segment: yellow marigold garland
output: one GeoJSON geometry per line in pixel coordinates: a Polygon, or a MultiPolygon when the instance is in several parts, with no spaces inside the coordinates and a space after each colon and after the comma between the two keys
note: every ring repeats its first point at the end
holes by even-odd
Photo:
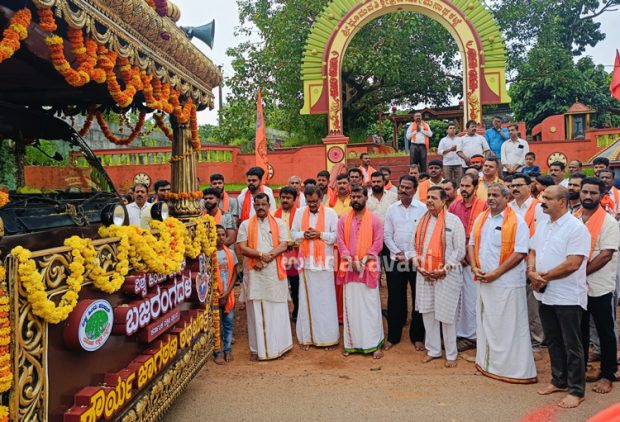
{"type": "Polygon", "coordinates": [[[17,11],[16,11],[9,21],[9,27],[3,31],[3,37],[0,41],[0,63],[12,57],[21,46],[21,41],[27,38],[28,34],[27,30],[30,24],[32,16],[30,10],[26,7],[17,11]]]}
{"type": "MultiPolygon", "coordinates": [[[[5,281],[6,272],[4,267],[0,262],[0,394],[9,391],[12,385],[13,376],[11,366],[10,343],[11,338],[10,325],[10,305],[6,282],[5,281]]],[[[5,418],[8,420],[8,408],[5,406],[0,406],[0,422],[5,418]]]]}
{"type": "Polygon", "coordinates": [[[126,235],[121,234],[118,248],[118,252],[116,256],[116,263],[114,271],[109,277],[99,263],[94,246],[91,241],[86,249],[84,254],[86,258],[86,267],[88,271],[88,278],[93,281],[94,286],[98,289],[109,294],[115,293],[121,288],[129,271],[129,241],[126,235]]]}
{"type": "Polygon", "coordinates": [[[164,121],[164,115],[162,114],[155,113],[153,116],[157,126],[164,134],[170,141],[173,141],[173,131],[167,126],[166,125],[164,121]]]}
{"type": "Polygon", "coordinates": [[[71,254],[73,258],[69,266],[69,274],[66,282],[68,289],[63,295],[57,305],[52,301],[48,299],[42,275],[37,268],[36,262],[31,257],[31,252],[20,246],[15,247],[10,253],[17,258],[19,264],[18,269],[19,279],[26,292],[28,300],[32,307],[33,313],[46,321],[46,322],[56,324],[65,320],[77,304],[78,294],[81,289],[85,269],[84,264],[84,258],[80,251],[82,244],[74,237],[66,240],[65,245],[72,248],[71,254]]]}
{"type": "Polygon", "coordinates": [[[0,192],[0,207],[2,207],[7,204],[9,203],[9,195],[7,192],[1,191],[0,192]]]}

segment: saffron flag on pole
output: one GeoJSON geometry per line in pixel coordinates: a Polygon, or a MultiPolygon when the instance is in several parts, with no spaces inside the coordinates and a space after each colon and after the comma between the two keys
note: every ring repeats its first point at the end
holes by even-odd
{"type": "Polygon", "coordinates": [[[257,98],[257,114],[256,127],[255,150],[255,165],[262,168],[265,173],[263,180],[265,183],[269,178],[269,167],[267,153],[267,142],[266,131],[264,122],[264,118],[261,89],[259,87],[257,98]]]}
{"type": "Polygon", "coordinates": [[[611,95],[619,101],[620,101],[620,54],[617,49],[616,54],[614,69],[610,86],[611,95]]]}

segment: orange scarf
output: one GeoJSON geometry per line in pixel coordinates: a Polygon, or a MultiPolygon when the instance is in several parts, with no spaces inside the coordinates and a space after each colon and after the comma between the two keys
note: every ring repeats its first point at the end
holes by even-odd
{"type": "Polygon", "coordinates": [[[385,190],[391,190],[394,186],[391,181],[388,181],[385,186],[385,190]]]}
{"type": "Polygon", "coordinates": [[[230,209],[229,196],[227,192],[223,192],[222,195],[222,205],[221,209],[226,213],[230,211],[230,209]]]}
{"type": "Polygon", "coordinates": [[[484,211],[486,206],[486,202],[478,198],[479,197],[474,197],[474,200],[471,209],[470,217],[466,229],[466,238],[469,239],[470,237],[474,222],[478,215],[484,211]]]}
{"type": "Polygon", "coordinates": [[[363,182],[366,183],[370,182],[371,176],[376,170],[371,166],[368,167],[368,169],[365,169],[362,164],[361,166],[360,164],[359,169],[362,173],[363,177],[363,182]]]}
{"type": "MultiPolygon", "coordinates": [[[[507,206],[504,211],[504,216],[502,224],[501,237],[500,266],[514,251],[517,227],[517,220],[516,215],[511,207],[507,206]]],[[[486,209],[478,221],[473,230],[475,242],[474,247],[475,265],[480,269],[480,255],[479,255],[481,240],[482,228],[490,213],[490,209],[486,209]]]]}
{"type": "MultiPolygon", "coordinates": [[[[417,122],[414,121],[410,126],[409,130],[412,134],[412,140],[417,130],[417,122]]],[[[422,122],[422,130],[426,130],[427,131],[430,129],[427,123],[423,121],[422,122]]],[[[428,150],[429,147],[429,139],[426,135],[425,138],[425,145],[428,150]]]]}
{"type": "MultiPolygon", "coordinates": [[[[600,206],[595,212],[588,220],[585,224],[591,236],[591,243],[590,260],[596,246],[597,241],[599,237],[607,214],[605,210],[602,206],[600,206]]],[[[575,215],[575,217],[582,219],[583,207],[575,215]]]]}
{"type": "Polygon", "coordinates": [[[600,205],[608,212],[611,213],[615,216],[617,213],[617,208],[620,201],[620,191],[614,187],[612,187],[611,191],[607,194],[602,197],[600,205]],[[613,192],[613,197],[611,196],[613,192]]]}
{"type": "MultiPolygon", "coordinates": [[[[248,228],[248,237],[247,244],[249,248],[257,250],[258,244],[258,218],[255,214],[249,221],[248,228]]],[[[274,248],[279,244],[279,230],[278,225],[274,217],[270,213],[268,217],[272,239],[272,244],[274,248]]],[[[286,274],[281,255],[277,255],[276,262],[279,280],[286,280],[286,274]]],[[[248,262],[249,268],[253,268],[258,260],[254,258],[248,258],[248,262]]]]}
{"type": "Polygon", "coordinates": [[[424,246],[431,218],[431,213],[427,211],[419,223],[416,233],[416,252],[418,257],[422,258],[423,268],[427,271],[433,271],[440,270],[444,267],[446,242],[445,237],[445,211],[441,210],[437,218],[427,249],[426,254],[424,254],[424,246]]]}
{"type": "MultiPolygon", "coordinates": [[[[355,253],[354,259],[360,260],[367,255],[368,251],[372,246],[373,240],[372,213],[366,209],[361,219],[361,223],[359,236],[355,253]]],[[[355,210],[351,210],[345,217],[344,226],[344,240],[348,247],[350,243],[350,238],[352,221],[356,214],[355,210]]]]}
{"type": "Polygon", "coordinates": [[[535,224],[535,213],[536,207],[539,202],[535,197],[526,212],[525,217],[524,219],[527,224],[529,229],[530,236],[531,238],[534,234],[536,225],[535,224]]]}
{"type": "MultiPolygon", "coordinates": [[[[228,275],[227,288],[229,288],[233,282],[234,265],[234,258],[232,253],[228,247],[224,246],[223,245],[223,249],[226,255],[227,263],[228,275]]],[[[234,306],[235,302],[234,292],[232,290],[227,298],[227,301],[225,306],[224,313],[228,314],[234,306]]],[[[219,282],[218,289],[220,294],[224,293],[223,283],[219,282]]]]}
{"type": "MultiPolygon", "coordinates": [[[[221,225],[222,214],[221,209],[218,208],[216,213],[213,217],[217,225],[221,225]]],[[[202,212],[202,215],[210,215],[208,211],[206,210],[202,212]]]]}
{"type": "MultiPolygon", "coordinates": [[[[251,206],[252,196],[250,190],[248,189],[245,194],[244,201],[242,207],[241,217],[241,221],[244,221],[250,218],[251,206]]],[[[265,188],[261,185],[259,189],[260,192],[263,193],[265,188]]]]}
{"type": "MultiPolygon", "coordinates": [[[[313,254],[315,265],[323,265],[325,261],[325,242],[321,239],[314,239],[314,249],[313,254]]],[[[324,205],[320,204],[318,212],[318,218],[315,230],[321,232],[325,232],[325,212],[324,205]]],[[[308,259],[310,255],[310,240],[304,239],[301,244],[300,249],[300,254],[304,259],[308,259]]],[[[309,207],[306,207],[302,217],[301,226],[301,230],[305,231],[309,229],[310,213],[309,207]]]]}
{"type": "Polygon", "coordinates": [[[430,179],[427,179],[420,183],[418,187],[418,192],[419,200],[424,203],[426,203],[427,199],[428,190],[430,186],[430,179]]]}
{"type": "MultiPolygon", "coordinates": [[[[288,225],[289,223],[289,229],[293,228],[292,227],[293,221],[297,208],[298,207],[294,205],[291,209],[290,212],[289,220],[288,225]]],[[[283,209],[281,205],[274,213],[274,217],[282,219],[283,211],[283,209]]]]}

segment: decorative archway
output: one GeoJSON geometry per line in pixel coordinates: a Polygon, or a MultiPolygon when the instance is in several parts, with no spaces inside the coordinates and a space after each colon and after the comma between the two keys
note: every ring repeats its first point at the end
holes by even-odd
{"type": "Polygon", "coordinates": [[[307,41],[302,64],[302,78],[304,82],[304,105],[300,114],[328,114],[328,135],[323,140],[326,146],[328,170],[345,160],[344,152],[348,139],[343,132],[342,121],[342,91],[341,68],[344,55],[351,41],[360,29],[376,18],[392,12],[411,11],[425,15],[440,23],[454,38],[461,52],[463,69],[464,111],[465,120],[473,119],[480,122],[482,118],[482,104],[510,103],[505,81],[506,65],[506,48],[500,29],[489,11],[480,0],[333,0],[325,8],[313,26],[307,41]]]}

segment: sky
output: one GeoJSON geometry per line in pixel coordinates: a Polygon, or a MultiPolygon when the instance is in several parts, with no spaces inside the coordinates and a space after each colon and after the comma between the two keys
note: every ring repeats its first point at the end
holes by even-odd
{"type": "MultiPolygon", "coordinates": [[[[204,1],[188,0],[173,0],[181,9],[181,18],[179,22],[180,26],[199,26],[207,23],[214,19],[216,21],[214,45],[212,50],[201,41],[194,38],[193,43],[202,51],[217,65],[223,65],[224,77],[231,75],[233,71],[229,58],[226,54],[227,49],[239,44],[240,40],[234,35],[234,30],[239,24],[237,5],[235,0],[204,1]]],[[[620,49],[620,11],[606,13],[597,19],[602,24],[601,28],[607,37],[594,48],[588,48],[584,54],[593,57],[594,63],[606,65],[606,71],[612,71],[616,49],[620,49]]],[[[219,102],[217,89],[215,89],[216,107],[212,110],[206,110],[199,113],[198,118],[200,124],[217,124],[217,110],[219,102]]],[[[226,97],[227,91],[225,87],[222,95],[226,97]]]]}

